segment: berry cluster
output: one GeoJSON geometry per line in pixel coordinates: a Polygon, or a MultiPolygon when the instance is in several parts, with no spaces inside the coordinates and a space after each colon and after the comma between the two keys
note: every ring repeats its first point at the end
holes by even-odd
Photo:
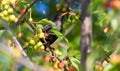
{"type": "Polygon", "coordinates": [[[17,22],[18,18],[13,14],[13,8],[9,5],[14,5],[16,1],[17,0],[3,0],[0,2],[1,6],[0,17],[6,21],[8,21],[17,22]]]}
{"type": "Polygon", "coordinates": [[[43,38],[44,39],[45,38],[44,33],[43,33],[41,28],[39,29],[38,29],[37,33],[33,36],[34,37],[30,39],[29,42],[30,46],[33,46],[35,50],[41,49],[42,50],[46,49],[45,48],[43,44],[39,39],[43,38]]]}
{"type": "MultiPolygon", "coordinates": [[[[51,51],[53,49],[51,48],[50,47],[51,44],[47,43],[50,42],[45,39],[49,36],[49,34],[42,31],[44,30],[40,28],[38,29],[37,30],[37,31],[35,35],[34,34],[33,39],[32,37],[29,41],[29,46],[35,47],[33,48],[36,50],[40,50],[38,49],[47,51],[46,48],[50,48],[51,51]],[[48,45],[50,46],[47,46],[48,45]]],[[[55,50],[54,53],[59,56],[63,55],[62,54],[59,50],[55,50]]]]}

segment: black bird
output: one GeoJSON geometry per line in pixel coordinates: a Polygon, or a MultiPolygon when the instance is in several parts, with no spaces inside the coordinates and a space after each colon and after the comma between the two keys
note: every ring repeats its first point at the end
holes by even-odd
{"type": "MultiPolygon", "coordinates": [[[[44,43],[45,49],[46,51],[46,48],[52,48],[50,45],[54,43],[57,39],[58,37],[52,32],[50,31],[54,28],[49,24],[47,24],[47,26],[46,24],[42,30],[45,34],[45,38],[44,39],[40,39],[40,41],[44,43]]],[[[63,31],[63,25],[62,21],[65,15],[68,16],[69,14],[70,13],[66,13],[64,16],[63,13],[58,13],[53,19],[52,21],[55,23],[58,31],[61,32],[63,31]]],[[[53,49],[54,49],[54,48],[53,47],[53,49]]]]}
{"type": "MultiPolygon", "coordinates": [[[[54,28],[50,25],[48,23],[47,26],[46,24],[42,30],[45,35],[45,38],[44,39],[40,39],[40,40],[43,44],[45,47],[45,51],[46,49],[46,48],[50,48],[55,49],[51,47],[51,43],[52,44],[56,41],[58,37],[52,32],[50,31],[54,28]]],[[[57,14],[53,20],[52,20],[56,25],[58,29],[58,31],[62,32],[62,15],[60,13],[58,16],[57,14]]]]}
{"type": "Polygon", "coordinates": [[[45,33],[45,40],[49,45],[50,43],[50,45],[56,41],[58,37],[52,32],[50,31],[53,29],[51,25],[47,25],[43,28],[43,32],[45,33]]]}

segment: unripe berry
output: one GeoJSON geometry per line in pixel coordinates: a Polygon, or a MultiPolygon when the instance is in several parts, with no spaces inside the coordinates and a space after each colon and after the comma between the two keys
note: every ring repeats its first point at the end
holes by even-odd
{"type": "Polygon", "coordinates": [[[16,17],[14,16],[16,15],[10,15],[9,19],[12,21],[14,21],[16,17]]]}
{"type": "Polygon", "coordinates": [[[29,43],[27,42],[25,42],[23,48],[24,48],[28,47],[29,43]]]}
{"type": "Polygon", "coordinates": [[[15,24],[18,20],[18,18],[15,18],[14,20],[15,24]]]}
{"type": "Polygon", "coordinates": [[[36,50],[38,48],[35,44],[34,49],[36,50]]]}
{"type": "Polygon", "coordinates": [[[8,9],[10,7],[6,4],[4,7],[4,9],[8,9]]]}
{"type": "Polygon", "coordinates": [[[1,2],[2,5],[6,5],[7,3],[7,1],[3,0],[1,2]]]}
{"type": "Polygon", "coordinates": [[[9,14],[8,13],[5,9],[3,12],[3,16],[4,14],[5,16],[9,14]]]}
{"type": "Polygon", "coordinates": [[[58,55],[61,56],[62,56],[62,52],[59,52],[58,55]]]}
{"type": "Polygon", "coordinates": [[[4,16],[3,13],[0,13],[0,17],[3,17],[4,16]]]}
{"type": "Polygon", "coordinates": [[[42,42],[38,42],[36,46],[38,47],[42,46],[42,42]]]}
{"type": "Polygon", "coordinates": [[[27,19],[31,22],[34,20],[31,18],[27,19]]]}
{"type": "Polygon", "coordinates": [[[101,65],[97,65],[96,68],[97,71],[103,71],[103,67],[101,65]]]}
{"type": "Polygon", "coordinates": [[[43,46],[41,46],[40,49],[43,50],[46,48],[43,46]]]}
{"type": "Polygon", "coordinates": [[[55,50],[55,53],[60,56],[62,55],[62,52],[58,51],[60,50],[55,50]]]}
{"type": "Polygon", "coordinates": [[[42,31],[42,29],[40,27],[37,31],[37,33],[41,33],[42,31]]]}
{"type": "Polygon", "coordinates": [[[8,13],[13,13],[13,9],[12,8],[8,8],[8,13]]]}
{"type": "Polygon", "coordinates": [[[5,21],[9,21],[9,17],[4,16],[2,17],[5,21]]]}
{"type": "Polygon", "coordinates": [[[38,38],[44,38],[45,37],[43,32],[42,32],[38,34],[38,38]]]}
{"type": "Polygon", "coordinates": [[[35,42],[32,38],[29,43],[32,45],[35,45],[35,42]]]}
{"type": "Polygon", "coordinates": [[[15,4],[16,0],[9,0],[9,3],[13,5],[15,4]]]}

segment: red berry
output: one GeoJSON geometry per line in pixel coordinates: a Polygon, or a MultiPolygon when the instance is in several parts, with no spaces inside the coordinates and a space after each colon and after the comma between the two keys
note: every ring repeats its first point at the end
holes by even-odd
{"type": "Polygon", "coordinates": [[[18,38],[21,38],[22,37],[22,33],[18,33],[18,38]]]}
{"type": "Polygon", "coordinates": [[[75,71],[75,67],[73,66],[69,66],[69,71],[75,71]]]}
{"type": "Polygon", "coordinates": [[[50,57],[49,56],[45,56],[44,60],[45,62],[49,62],[50,61],[50,57]]]}
{"type": "Polygon", "coordinates": [[[104,29],[104,33],[108,33],[110,30],[111,29],[107,27],[104,29]]]}
{"type": "Polygon", "coordinates": [[[57,65],[58,68],[63,68],[64,65],[60,62],[58,62],[57,65]]]}
{"type": "Polygon", "coordinates": [[[26,10],[24,9],[22,9],[21,12],[21,14],[24,14],[26,10]]]}
{"type": "Polygon", "coordinates": [[[105,9],[110,7],[110,2],[105,2],[104,5],[105,9]]]}
{"type": "Polygon", "coordinates": [[[120,1],[118,0],[112,0],[112,8],[115,9],[119,9],[120,7],[120,1]]]}

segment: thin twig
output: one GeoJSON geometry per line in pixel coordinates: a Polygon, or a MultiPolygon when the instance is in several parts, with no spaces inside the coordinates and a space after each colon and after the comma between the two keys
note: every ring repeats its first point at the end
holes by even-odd
{"type": "Polygon", "coordinates": [[[32,24],[34,23],[31,23],[28,19],[24,18],[25,20],[35,33],[36,31],[36,30],[34,26],[32,24]]]}
{"type": "MultiPolygon", "coordinates": [[[[24,19],[27,23],[32,29],[34,32],[36,31],[33,25],[32,24],[34,23],[32,23],[27,19],[24,17],[24,19]]],[[[16,9],[13,5],[10,4],[10,5],[14,10],[16,13],[20,14],[20,11],[16,9]]]]}
{"type": "Polygon", "coordinates": [[[53,49],[50,49],[50,53],[51,52],[53,57],[56,58],[60,63],[62,61],[54,51],[53,49]]]}
{"type": "Polygon", "coordinates": [[[21,15],[20,17],[13,27],[13,28],[17,26],[17,24],[18,26],[21,20],[25,15],[31,7],[35,4],[37,0],[35,0],[24,10],[26,11],[22,14],[21,15]]]}

